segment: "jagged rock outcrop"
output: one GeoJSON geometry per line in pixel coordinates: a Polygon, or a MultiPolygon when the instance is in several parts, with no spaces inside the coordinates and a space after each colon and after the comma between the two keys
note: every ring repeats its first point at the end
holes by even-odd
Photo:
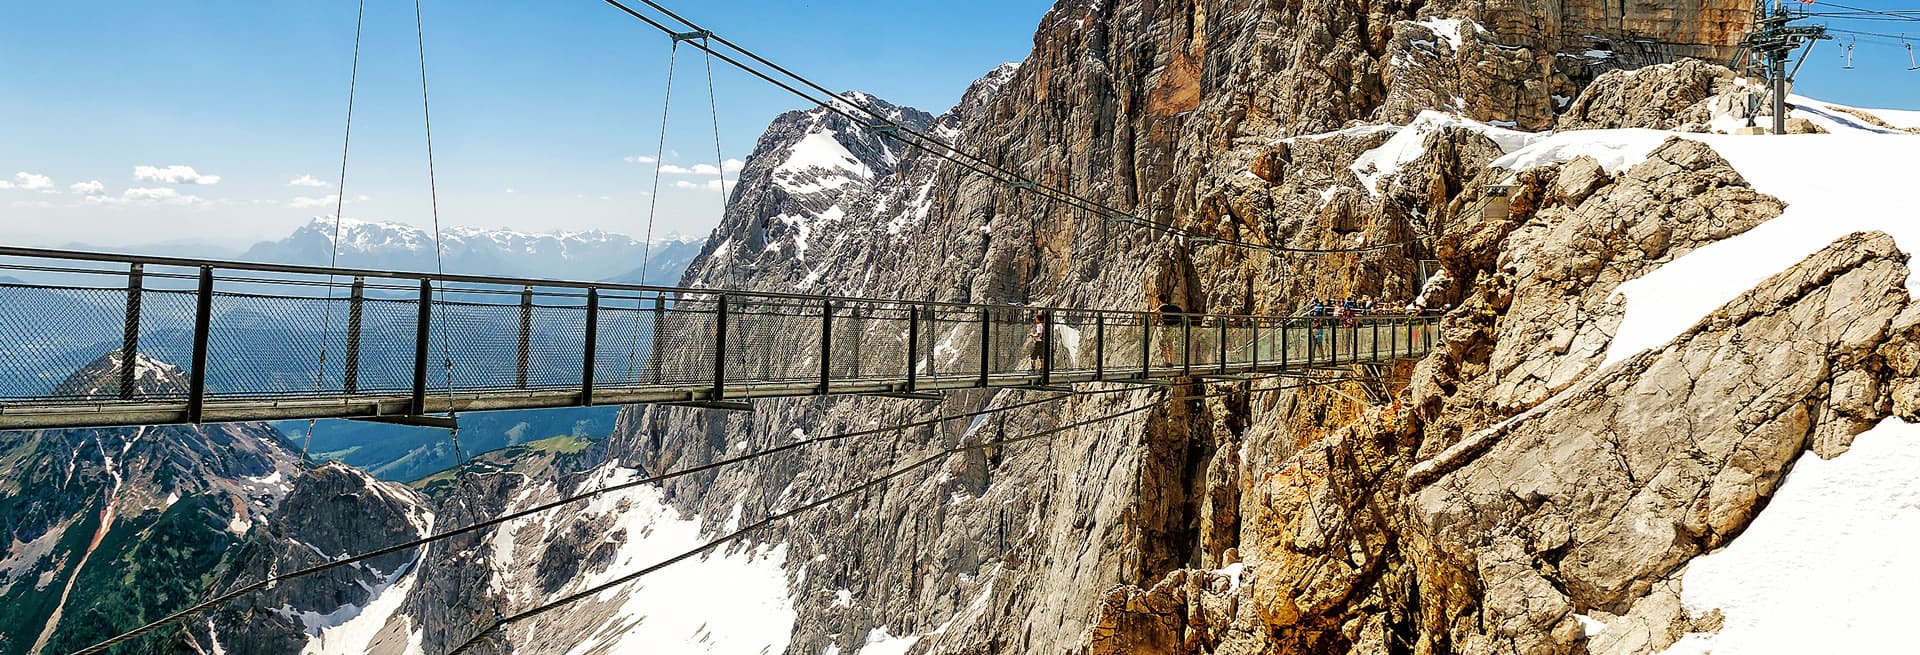
{"type": "MultiPolygon", "coordinates": [[[[259,424],[0,432],[0,543],[10,544],[0,565],[0,653],[70,652],[158,618],[238,584],[252,583],[271,570],[285,571],[414,536],[424,527],[393,531],[394,516],[421,517],[424,505],[406,490],[336,465],[303,474],[299,456],[278,432],[259,424]]],[[[342,606],[365,602],[384,580],[367,568],[354,568],[273,589],[245,606],[227,606],[215,617],[144,637],[124,648],[152,652],[198,651],[283,652],[298,650],[311,634],[303,614],[323,623],[352,617],[342,606]]],[[[121,353],[110,352],[56,385],[59,393],[75,397],[118,398],[121,353]]],[[[155,396],[185,396],[186,378],[179,368],[140,353],[133,364],[136,391],[155,396]]],[[[393,572],[392,557],[368,563],[393,572]]]]}
{"type": "MultiPolygon", "coordinates": [[[[1464,652],[1573,652],[1583,633],[1573,613],[1633,614],[1643,600],[1690,558],[1727,543],[1764,504],[1787,467],[1807,448],[1821,439],[1848,440],[1885,414],[1873,394],[1846,391],[1876,386],[1870,361],[1889,339],[1889,327],[1907,306],[1905,257],[1885,235],[1850,237],[1759,286],[1665,348],[1642,354],[1589,377],[1526,414],[1480,432],[1408,470],[1414,516],[1438,555],[1478,582],[1484,631],[1460,641],[1464,652]],[[1842,380],[1859,375],[1869,378],[1849,385],[1842,380]]],[[[1656,650],[1672,643],[1681,629],[1648,640],[1656,650]]]]}
{"type": "MultiPolygon", "coordinates": [[[[1629,583],[1589,576],[1577,593],[1553,587],[1565,556],[1470,529],[1512,508],[1467,497],[1416,513],[1435,479],[1472,480],[1483,462],[1451,450],[1531,408],[1543,416],[1595,373],[1618,317],[1610,289],[1687,251],[1748,228],[1780,210],[1697,144],[1672,142],[1638,167],[1610,173],[1589,160],[1519,174],[1513,209],[1502,217],[1482,213],[1479,189],[1514,174],[1487,166],[1530,135],[1487,127],[1493,120],[1544,129],[1606,69],[1632,63],[1625,36],[1728,45],[1749,4],[1722,0],[1684,9],[1591,3],[1267,4],[1235,0],[1159,3],[1063,2],[1044,18],[1027,62],[993,72],[939,118],[863,96],[853,99],[1024,173],[1157,222],[1220,237],[1338,253],[1311,256],[1204,247],[1052,204],[884,140],[824,111],[787,114],[755,148],[724,221],[687,277],[689,285],[940,300],[1143,309],[1161,291],[1191,310],[1289,314],[1304,298],[1361,296],[1454,305],[1444,354],[1421,363],[1357,370],[1342,384],[1291,390],[1276,381],[1128,391],[803,449],[532,517],[433,547],[416,564],[426,575],[380,632],[437,653],[461,642],[490,620],[609,581],[686,548],[957,444],[1025,434],[1150,403],[1153,411],[1008,447],[956,455],[872,491],[762,529],[684,564],[739,573],[731,592],[781,630],[731,632],[773,652],[854,652],[878,644],[919,653],[1480,653],[1523,637],[1549,652],[1578,652],[1577,611],[1626,613],[1653,625],[1665,575],[1653,561],[1629,583]],[[1446,273],[1423,280],[1419,261],[1438,261],[1446,273]],[[1425,460],[1451,452],[1444,475],[1425,460]]],[[[801,438],[1021,403],[1030,392],[957,392],[938,405],[887,399],[758,401],[751,415],[662,407],[632,409],[590,459],[535,472],[482,471],[442,488],[441,520],[454,524],[801,438]]],[[[615,650],[676,621],[641,581],[489,635],[480,651],[615,650]]],[[[1686,64],[1645,83],[1677,88],[1587,101],[1578,122],[1646,122],[1715,88],[1720,72],[1686,64]]],[[[1841,381],[1837,398],[1865,398],[1914,387],[1877,379],[1841,381]]],[[[1885,274],[1886,256],[1862,255],[1855,278],[1885,274]]],[[[1777,467],[1752,465],[1750,506],[1777,467]]],[[[1724,539],[1739,512],[1721,512],[1711,534],[1724,539]]],[[[1846,420],[1873,416],[1851,400],[1846,420]]]]}

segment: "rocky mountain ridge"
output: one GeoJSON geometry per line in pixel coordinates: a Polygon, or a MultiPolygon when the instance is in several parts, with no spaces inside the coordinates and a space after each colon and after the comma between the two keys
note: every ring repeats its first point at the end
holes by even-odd
{"type": "MultiPolygon", "coordinates": [[[[1920,420],[1920,317],[1904,290],[1909,258],[1885,234],[1849,234],[1642,352],[1617,353],[1630,312],[1620,291],[1665,266],[1758,230],[1791,209],[1696,133],[1742,118],[1731,73],[1697,61],[1636,67],[1663,53],[1625,43],[1729,43],[1748,3],[1361,3],[1295,6],[1225,0],[1166,4],[1069,0],[1046,15],[1026,63],[993,71],[942,117],[852,97],[1049,182],[1202,234],[1339,253],[1279,254],[1206,247],[1045,204],[816,110],[783,115],[756,147],[722,225],[686,277],[691,285],[943,300],[1145,309],[1159,292],[1194,311],[1287,313],[1306,297],[1368,296],[1451,305],[1438,353],[1418,363],[1350,368],[1306,389],[1287,381],[1222,381],[1133,389],[803,449],[539,514],[378,566],[339,606],[362,610],[316,642],[285,621],[252,631],[222,613],[221,643],[359,653],[443,652],[495,618],[580,592],[860,480],[956,445],[1027,434],[1145,404],[1153,411],[1033,441],[946,457],[935,466],[491,635],[481,652],[610,652],[669,644],[683,652],[888,653],[1652,654],[1723,628],[1726,616],[1682,601],[1688,562],[1737,541],[1804,457],[1843,457],[1855,437],[1889,417],[1920,420]],[[1526,128],[1676,130],[1638,150],[1599,141],[1577,154],[1526,128]]],[[[1038,391],[952,392],[940,404],[895,399],[759,400],[750,414],[650,406],[624,409],[611,439],[564,458],[537,454],[442,487],[433,522],[451,526],[811,436],[1009,406],[1038,391]]],[[[393,538],[407,533],[408,503],[385,504],[393,538]]],[[[1701,45],[1688,53],[1717,58],[1725,46],[1701,45]]]]}

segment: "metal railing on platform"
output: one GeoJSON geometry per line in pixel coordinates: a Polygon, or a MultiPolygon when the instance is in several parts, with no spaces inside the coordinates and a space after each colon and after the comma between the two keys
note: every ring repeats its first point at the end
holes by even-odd
{"type": "Polygon", "coordinates": [[[1399,316],[1340,318],[1192,315],[912,301],[279,265],[0,247],[0,267],[35,279],[0,278],[0,429],[302,418],[407,416],[457,411],[647,402],[719,403],[757,397],[838,394],[918,394],[949,389],[1237,375],[1414,358],[1424,354],[1438,333],[1430,318],[1399,316]]]}

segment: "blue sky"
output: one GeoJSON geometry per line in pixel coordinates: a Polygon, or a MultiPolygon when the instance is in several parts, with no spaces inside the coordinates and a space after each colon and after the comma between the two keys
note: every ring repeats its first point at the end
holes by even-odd
{"type": "MultiPolygon", "coordinates": [[[[45,2],[3,0],[0,13],[0,177],[0,242],[27,245],[88,244],[118,246],[177,241],[236,247],[284,235],[314,217],[333,213],[356,5],[351,0],[257,0],[45,2]],[[290,185],[308,175],[322,186],[290,185]]],[[[655,152],[668,39],[596,0],[518,2],[426,0],[425,13],[442,223],[539,231],[601,229],[640,235],[645,229],[653,167],[624,160],[655,152]]],[[[937,113],[955,102],[968,83],[1001,62],[1024,58],[1049,0],[924,2],[733,0],[727,3],[674,1],[667,4],[698,22],[835,89],[856,89],[937,113]]],[[[427,225],[429,215],[412,2],[369,0],[346,193],[346,217],[427,225]]],[[[1842,45],[1824,42],[1803,70],[1798,93],[1868,107],[1920,107],[1920,79],[1897,38],[1859,37],[1852,70],[1842,70],[1842,45]]],[[[801,101],[721,64],[715,67],[723,159],[745,158],[768,121],[801,101]]],[[[702,58],[683,49],[670,130],[668,163],[688,168],[716,160],[702,58]]],[[[658,232],[704,232],[719,215],[721,196],[704,188],[711,176],[669,175],[663,181],[658,232]]],[[[1909,23],[1828,21],[1833,27],[1897,35],[1909,23]]],[[[1845,4],[1872,9],[1908,8],[1893,0],[1854,0],[1845,4]]]]}
{"type": "MultiPolygon", "coordinates": [[[[316,216],[333,214],[357,5],[349,0],[5,2],[0,13],[0,143],[0,174],[17,188],[0,191],[0,242],[44,246],[76,241],[111,246],[182,240],[234,247],[284,235],[316,216]],[[27,192],[17,171],[45,177],[59,194],[27,192]],[[70,186],[92,181],[105,187],[91,203],[70,186]],[[172,165],[189,166],[206,184],[183,183],[172,165]],[[159,175],[136,179],[138,166],[160,167],[159,175]],[[291,186],[304,175],[327,186],[291,186]]],[[[602,230],[644,233],[653,166],[623,160],[656,152],[669,41],[657,31],[595,0],[493,2],[426,0],[425,27],[442,224],[540,230],[602,230]]],[[[670,8],[835,89],[857,89],[937,113],[955,103],[967,84],[1002,62],[1024,58],[1049,0],[978,0],[968,3],[744,0],[721,3],[670,2],[670,8]]],[[[413,7],[404,0],[368,0],[346,189],[346,217],[428,224],[430,216],[413,7]]],[[[724,159],[744,158],[771,119],[803,102],[716,61],[715,72],[724,159]]],[[[715,163],[714,137],[701,53],[682,48],[666,160],[682,167],[715,163]]],[[[708,176],[668,175],[662,181],[659,231],[705,232],[716,219],[723,201],[708,176]]]]}

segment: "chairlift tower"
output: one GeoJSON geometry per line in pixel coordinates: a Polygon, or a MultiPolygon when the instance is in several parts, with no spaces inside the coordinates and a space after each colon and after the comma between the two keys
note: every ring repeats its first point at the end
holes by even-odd
{"type": "Polygon", "coordinates": [[[1765,0],[1756,0],[1754,27],[1743,40],[1733,63],[1735,68],[1745,70],[1750,77],[1766,76],[1772,93],[1773,134],[1784,134],[1786,130],[1786,97],[1790,83],[1798,68],[1789,74],[1786,65],[1793,52],[1816,41],[1832,39],[1823,25],[1793,25],[1809,17],[1807,12],[1790,10],[1784,1],[1777,2],[1770,11],[1765,0]]]}

